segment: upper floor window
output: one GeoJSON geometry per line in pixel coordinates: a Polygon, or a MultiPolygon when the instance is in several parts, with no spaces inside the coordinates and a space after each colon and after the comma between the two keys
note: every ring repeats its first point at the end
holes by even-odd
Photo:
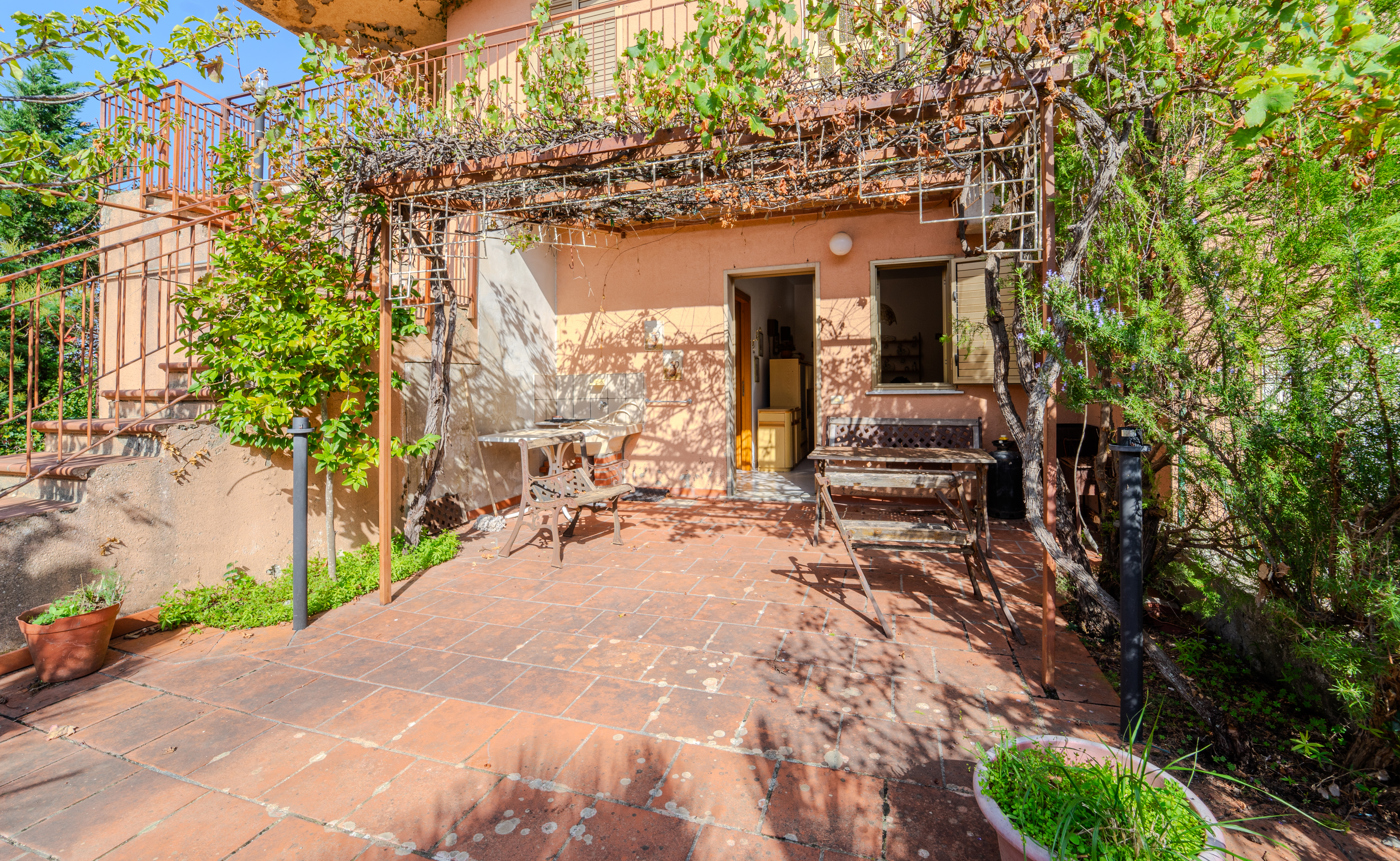
{"type": "Polygon", "coordinates": [[[574,21],[576,35],[585,40],[589,48],[588,61],[590,71],[589,90],[595,98],[611,95],[615,92],[615,74],[619,57],[617,41],[616,14],[620,7],[610,7],[592,12],[587,11],[590,7],[602,5],[606,0],[551,0],[550,12],[552,17],[573,12],[582,12],[566,21],[574,21]]]}

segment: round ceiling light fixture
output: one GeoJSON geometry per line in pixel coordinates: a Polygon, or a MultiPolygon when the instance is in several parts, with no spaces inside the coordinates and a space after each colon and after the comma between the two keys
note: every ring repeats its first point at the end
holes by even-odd
{"type": "Polygon", "coordinates": [[[853,246],[853,241],[851,236],[844,232],[838,232],[832,236],[829,242],[829,248],[832,253],[837,256],[844,256],[852,250],[853,246]]]}

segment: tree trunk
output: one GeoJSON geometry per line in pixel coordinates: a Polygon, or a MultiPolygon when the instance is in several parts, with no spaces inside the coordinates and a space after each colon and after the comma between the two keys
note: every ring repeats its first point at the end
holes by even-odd
{"type": "MultiPolygon", "coordinates": [[[[326,545],[328,574],[332,580],[338,579],[337,574],[337,556],[335,522],[335,511],[333,470],[326,468],[324,472],[325,535],[326,545]]],[[[329,419],[328,399],[321,403],[321,421],[323,428],[329,419]]]]}
{"type": "MultiPolygon", "coordinates": [[[[444,455],[450,406],[451,383],[450,376],[451,352],[454,344],[456,319],[455,292],[450,281],[445,275],[448,269],[442,255],[415,229],[413,235],[417,250],[430,260],[432,274],[429,279],[433,303],[433,323],[431,335],[430,375],[427,388],[428,403],[423,435],[435,435],[440,438],[424,460],[422,477],[408,503],[403,534],[410,545],[417,546],[422,536],[422,521],[439,477],[444,455]]],[[[432,231],[437,238],[443,236],[446,225],[442,218],[432,231]]]]}

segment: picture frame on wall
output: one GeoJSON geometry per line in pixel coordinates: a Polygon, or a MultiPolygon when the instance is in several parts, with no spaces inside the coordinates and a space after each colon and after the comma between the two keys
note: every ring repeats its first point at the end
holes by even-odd
{"type": "Polygon", "coordinates": [[[664,350],[662,355],[663,379],[667,381],[678,381],[683,379],[683,350],[664,350]]]}
{"type": "Polygon", "coordinates": [[[664,346],[665,332],[665,323],[661,320],[649,320],[644,322],[644,350],[649,351],[661,350],[664,346]]]}

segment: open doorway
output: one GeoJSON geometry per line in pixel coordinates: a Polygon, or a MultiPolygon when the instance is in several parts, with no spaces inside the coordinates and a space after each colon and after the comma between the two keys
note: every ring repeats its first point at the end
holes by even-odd
{"type": "Polygon", "coordinates": [[[772,501],[809,500],[814,497],[814,469],[806,456],[816,442],[815,362],[816,356],[814,273],[733,278],[735,303],[733,318],[736,324],[735,379],[735,494],[741,498],[772,501]]]}

